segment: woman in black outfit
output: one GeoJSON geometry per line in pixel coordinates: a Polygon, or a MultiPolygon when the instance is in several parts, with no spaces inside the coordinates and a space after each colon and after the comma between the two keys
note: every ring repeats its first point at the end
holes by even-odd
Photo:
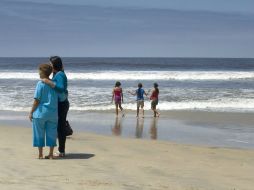
{"type": "Polygon", "coordinates": [[[66,121],[67,114],[69,109],[68,92],[67,88],[68,84],[68,81],[66,75],[64,71],[63,64],[61,58],[57,56],[52,56],[54,57],[50,57],[50,62],[53,68],[53,76],[52,80],[43,80],[45,83],[49,85],[57,91],[59,96],[58,101],[58,129],[57,127],[58,133],[58,140],[59,144],[57,156],[62,157],[66,156],[65,155],[65,149],[66,137],[65,133],[66,121]]]}

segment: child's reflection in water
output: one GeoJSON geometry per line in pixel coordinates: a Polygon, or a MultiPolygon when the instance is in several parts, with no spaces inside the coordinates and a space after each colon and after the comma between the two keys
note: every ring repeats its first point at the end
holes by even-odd
{"type": "Polygon", "coordinates": [[[150,131],[150,135],[151,139],[152,139],[156,140],[157,138],[157,119],[159,118],[153,118],[151,121],[150,131]]]}
{"type": "Polygon", "coordinates": [[[136,125],[136,138],[142,138],[143,129],[144,125],[144,118],[137,118],[136,125]]]}
{"type": "Polygon", "coordinates": [[[122,128],[122,118],[120,117],[116,117],[115,119],[115,123],[113,128],[112,129],[112,134],[118,136],[122,135],[121,134],[122,128]]]}
{"type": "MultiPolygon", "coordinates": [[[[116,136],[120,136],[122,132],[122,126],[123,118],[121,117],[117,117],[116,116],[114,125],[111,130],[112,130],[112,134],[116,136]]],[[[137,118],[136,122],[136,126],[135,137],[138,138],[142,138],[143,136],[144,122],[144,118],[137,118]]],[[[156,140],[157,138],[157,124],[158,118],[152,118],[150,128],[150,138],[156,140]]]]}

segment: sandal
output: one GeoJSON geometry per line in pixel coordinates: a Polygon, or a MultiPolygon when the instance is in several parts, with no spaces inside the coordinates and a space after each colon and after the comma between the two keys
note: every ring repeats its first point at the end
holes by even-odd
{"type": "Polygon", "coordinates": [[[58,157],[65,157],[65,153],[57,152],[53,154],[55,155],[53,156],[58,157]]]}
{"type": "Polygon", "coordinates": [[[54,159],[57,158],[52,155],[48,155],[43,158],[48,159],[54,159]]]}

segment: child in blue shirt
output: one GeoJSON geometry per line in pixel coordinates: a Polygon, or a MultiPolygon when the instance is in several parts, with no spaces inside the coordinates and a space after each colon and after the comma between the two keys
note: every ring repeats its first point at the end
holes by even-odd
{"type": "Polygon", "coordinates": [[[133,93],[129,91],[129,93],[135,96],[136,94],[137,98],[136,100],[137,102],[137,117],[139,117],[139,108],[141,107],[143,115],[144,118],[144,93],[147,97],[148,93],[145,92],[142,87],[142,83],[139,83],[138,85],[138,89],[133,93]]]}
{"type": "MultiPolygon", "coordinates": [[[[38,147],[39,153],[39,159],[43,159],[43,148],[45,145],[45,136],[46,138],[46,146],[50,147],[48,156],[45,156],[46,159],[53,159],[53,152],[56,145],[57,134],[58,108],[58,96],[55,90],[53,90],[50,86],[46,84],[41,81],[40,80],[37,84],[34,96],[34,100],[32,108],[28,118],[32,121],[33,133],[33,146],[38,147]]],[[[48,64],[41,64],[39,67],[39,74],[41,79],[45,78],[49,79],[49,77],[52,72],[52,67],[48,64]]]]}

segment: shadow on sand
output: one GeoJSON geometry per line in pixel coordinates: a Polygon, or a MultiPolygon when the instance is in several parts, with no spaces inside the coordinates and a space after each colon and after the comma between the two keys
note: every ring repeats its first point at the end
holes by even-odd
{"type": "Polygon", "coordinates": [[[94,154],[84,153],[69,153],[65,155],[66,156],[60,159],[91,159],[89,158],[96,156],[94,154]]]}

